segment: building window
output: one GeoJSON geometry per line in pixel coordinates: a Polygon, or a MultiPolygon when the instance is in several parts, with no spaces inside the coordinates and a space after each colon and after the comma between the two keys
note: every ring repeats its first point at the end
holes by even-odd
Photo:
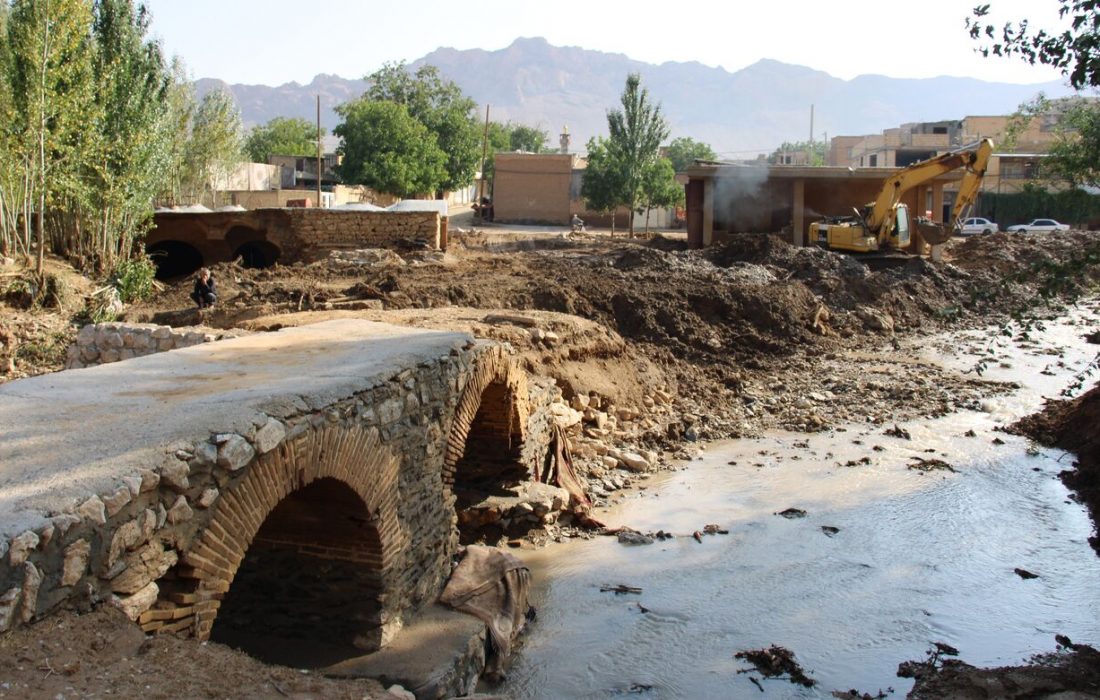
{"type": "Polygon", "coordinates": [[[876,167],[877,165],[877,154],[873,154],[869,156],[869,167],[876,167]]]}

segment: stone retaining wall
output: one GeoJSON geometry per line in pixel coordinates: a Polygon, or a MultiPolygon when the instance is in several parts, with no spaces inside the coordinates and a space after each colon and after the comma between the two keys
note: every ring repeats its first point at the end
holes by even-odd
{"type": "Polygon", "coordinates": [[[422,239],[432,248],[439,249],[445,246],[443,221],[438,212],[402,211],[384,212],[333,210],[314,208],[284,208],[234,212],[194,213],[159,213],[154,216],[155,226],[146,237],[147,250],[169,241],[183,243],[195,249],[204,265],[233,260],[243,245],[259,243],[273,246],[273,253],[278,262],[286,264],[301,260],[309,261],[325,257],[332,248],[393,248],[408,240],[422,239]]]}
{"type": "Polygon", "coordinates": [[[165,445],[163,460],[122,478],[115,489],[73,502],[60,512],[42,514],[41,524],[10,539],[0,537],[0,632],[41,617],[62,605],[87,609],[104,600],[120,608],[146,631],[208,638],[221,605],[257,534],[270,545],[307,553],[313,562],[359,561],[380,592],[373,620],[365,621],[355,643],[368,650],[386,644],[401,627],[404,616],[435,600],[449,574],[457,542],[457,518],[444,475],[444,457],[470,425],[455,420],[462,399],[476,415],[480,399],[466,389],[495,383],[510,387],[505,414],[524,418],[524,442],[516,447],[525,462],[538,463],[549,442],[547,402],[555,393],[539,382],[532,407],[523,374],[505,346],[482,342],[397,373],[362,393],[323,405],[307,405],[299,398],[274,399],[269,414],[255,414],[250,431],[195,436],[194,440],[165,445]],[[363,528],[354,548],[325,539],[325,525],[286,532],[261,530],[278,504],[318,483],[348,493],[348,511],[321,512],[363,528]]]}
{"type": "Polygon", "coordinates": [[[244,335],[247,331],[215,331],[204,328],[187,327],[175,328],[168,326],[152,324],[132,324],[112,322],[84,326],[67,352],[66,369],[80,368],[120,361],[151,354],[244,335]]]}

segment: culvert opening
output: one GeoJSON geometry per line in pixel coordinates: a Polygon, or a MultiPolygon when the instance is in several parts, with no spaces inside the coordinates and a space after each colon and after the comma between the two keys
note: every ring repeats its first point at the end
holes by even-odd
{"type": "Polygon", "coordinates": [[[231,646],[265,662],[300,667],[322,667],[381,647],[382,550],[378,531],[362,500],[350,487],[335,479],[323,478],[289,495],[270,513],[253,540],[221,604],[211,632],[211,640],[231,646]]]}
{"type": "Polygon", "coordinates": [[[204,265],[203,255],[192,245],[180,241],[166,240],[149,244],[146,248],[147,255],[152,259],[156,267],[156,278],[162,280],[170,279],[192,274],[204,265]]]}
{"type": "Polygon", "coordinates": [[[274,266],[279,258],[279,249],[273,244],[267,241],[251,241],[238,246],[233,255],[234,259],[240,258],[242,266],[249,268],[266,268],[274,266]]]}
{"type": "Polygon", "coordinates": [[[482,394],[480,404],[470,424],[462,455],[455,464],[453,488],[456,500],[460,539],[463,544],[481,541],[495,543],[504,538],[523,535],[539,522],[541,515],[533,508],[528,508],[523,488],[531,478],[521,459],[522,438],[514,405],[515,400],[504,382],[489,383],[482,394]]]}

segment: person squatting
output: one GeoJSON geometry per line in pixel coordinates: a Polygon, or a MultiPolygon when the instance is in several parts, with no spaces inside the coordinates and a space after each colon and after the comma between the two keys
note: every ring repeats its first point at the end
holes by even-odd
{"type": "Polygon", "coordinates": [[[196,303],[200,309],[212,307],[216,301],[215,281],[207,268],[201,268],[198,272],[195,279],[193,291],[190,296],[196,303]]]}

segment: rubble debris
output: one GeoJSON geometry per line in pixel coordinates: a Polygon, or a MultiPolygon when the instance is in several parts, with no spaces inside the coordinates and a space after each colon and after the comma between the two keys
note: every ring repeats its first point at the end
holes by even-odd
{"type": "Polygon", "coordinates": [[[648,535],[626,528],[621,528],[617,533],[617,538],[619,543],[629,545],[649,545],[654,543],[654,538],[648,535]]]}
{"type": "Polygon", "coordinates": [[[793,507],[773,514],[789,519],[806,518],[807,511],[793,507]]]}
{"type": "Polygon", "coordinates": [[[937,470],[942,470],[957,473],[956,469],[943,460],[935,458],[929,459],[930,458],[910,457],[915,461],[907,466],[907,469],[917,471],[923,473],[928,473],[937,470]]]}
{"type": "Polygon", "coordinates": [[[889,428],[884,431],[884,434],[906,440],[911,440],[911,434],[905,429],[901,428],[895,423],[892,428],[889,428]]]}
{"type": "Polygon", "coordinates": [[[600,592],[611,592],[618,595],[627,594],[641,594],[644,590],[640,587],[632,586],[624,584],[605,584],[600,587],[600,592]]]}
{"type": "MultiPolygon", "coordinates": [[[[809,687],[815,686],[816,681],[807,676],[795,659],[795,654],[788,649],[775,645],[765,649],[741,651],[734,654],[734,658],[747,660],[754,668],[766,678],[780,678],[786,674],[791,683],[809,687]]],[[[751,669],[739,669],[737,673],[750,673],[751,669]]]]}

